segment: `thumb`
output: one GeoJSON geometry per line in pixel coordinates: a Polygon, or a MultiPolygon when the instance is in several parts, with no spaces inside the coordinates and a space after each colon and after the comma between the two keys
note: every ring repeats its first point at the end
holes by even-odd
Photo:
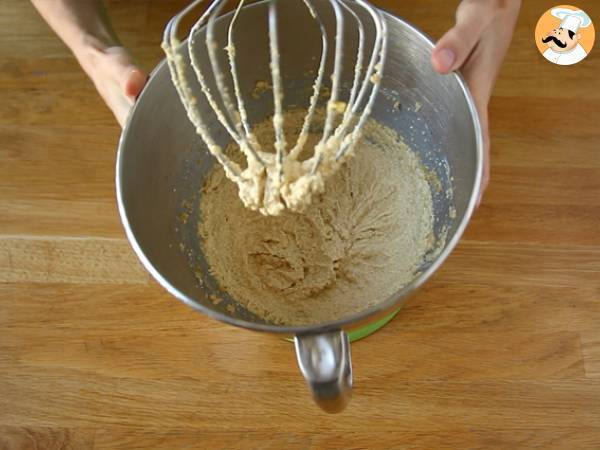
{"type": "Polygon", "coordinates": [[[445,74],[453,71],[461,67],[469,57],[482,35],[489,22],[490,18],[483,2],[476,0],[464,0],[459,6],[456,13],[456,21],[455,26],[451,29],[439,40],[434,49],[431,56],[431,62],[435,70],[440,73],[445,74]]]}
{"type": "Polygon", "coordinates": [[[147,80],[147,74],[131,62],[131,58],[126,50],[122,47],[111,47],[104,50],[107,57],[105,61],[108,70],[120,87],[123,94],[131,100],[134,100],[139,95],[147,80]]]}
{"type": "Polygon", "coordinates": [[[125,74],[122,84],[125,95],[135,99],[139,95],[145,84],[148,78],[147,74],[138,68],[133,65],[125,74]]]}

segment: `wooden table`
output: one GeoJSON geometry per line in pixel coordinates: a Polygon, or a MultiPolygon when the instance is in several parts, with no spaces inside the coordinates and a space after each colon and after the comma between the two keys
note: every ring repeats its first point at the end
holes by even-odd
{"type": "MultiPolygon", "coordinates": [[[[143,448],[264,449],[501,449],[524,448],[599,449],[600,440],[600,43],[585,62],[573,67],[552,66],[538,54],[532,37],[537,18],[551,4],[541,0],[527,0],[490,107],[493,163],[491,185],[463,240],[444,266],[393,322],[371,337],[354,345],[355,397],[346,412],[333,417],[320,412],[310,400],[290,344],[274,338],[229,327],[206,318],[171,298],[141,267],[125,239],[115,206],[114,181],[115,149],[120,130],[75,61],[25,0],[4,0],[0,25],[0,448],[121,449],[143,448]]],[[[111,2],[110,9],[123,41],[148,69],[163,56],[158,45],[166,19],[185,2],[132,0],[111,2]]],[[[390,0],[383,3],[437,38],[452,24],[454,6],[443,0],[429,0],[401,6],[390,0]]],[[[600,27],[600,4],[588,0],[580,2],[600,27]]]]}

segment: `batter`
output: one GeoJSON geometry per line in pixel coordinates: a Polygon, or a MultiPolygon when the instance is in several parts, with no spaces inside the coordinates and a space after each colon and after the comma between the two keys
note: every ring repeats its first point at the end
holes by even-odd
{"type": "MultiPolygon", "coordinates": [[[[216,165],[203,187],[200,204],[201,218],[198,228],[204,252],[212,273],[222,289],[250,311],[272,323],[293,325],[310,324],[338,319],[363,310],[387,298],[411,280],[433,242],[432,198],[424,169],[415,154],[391,130],[371,121],[365,126],[365,136],[358,145],[354,156],[326,181],[324,193],[315,198],[312,206],[300,214],[285,209],[279,216],[266,216],[246,208],[238,196],[238,186],[228,181],[222,167],[216,165]]],[[[305,110],[285,114],[286,135],[296,137],[300,131],[305,110]]],[[[268,120],[255,127],[256,136],[265,148],[273,147],[273,121],[268,120]]],[[[311,131],[307,148],[312,148],[321,135],[317,129],[311,131]]],[[[235,146],[229,146],[226,154],[240,153],[235,146]]]]}

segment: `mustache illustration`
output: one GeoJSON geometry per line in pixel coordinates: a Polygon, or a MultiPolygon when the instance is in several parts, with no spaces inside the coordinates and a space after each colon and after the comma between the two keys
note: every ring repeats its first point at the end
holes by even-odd
{"type": "Polygon", "coordinates": [[[547,37],[542,39],[543,44],[544,43],[547,43],[551,41],[553,41],[557,46],[561,48],[565,48],[567,45],[567,44],[562,42],[557,38],[554,36],[549,36],[547,37]]]}

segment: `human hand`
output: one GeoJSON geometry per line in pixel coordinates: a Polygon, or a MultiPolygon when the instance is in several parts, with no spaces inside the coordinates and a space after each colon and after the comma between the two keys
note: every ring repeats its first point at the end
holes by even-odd
{"type": "Polygon", "coordinates": [[[119,124],[123,127],[135,100],[143,88],[148,78],[146,73],[133,63],[127,51],[122,46],[116,46],[101,48],[92,45],[79,53],[78,57],[82,66],[93,82],[97,90],[107,105],[113,113],[119,124]]]}
{"type": "Polygon", "coordinates": [[[120,125],[124,125],[132,105],[142,89],[147,79],[147,74],[133,63],[129,54],[121,45],[110,23],[109,17],[102,0],[32,0],[33,5],[74,54],[82,67],[92,80],[101,96],[112,111],[120,125]]]}
{"type": "Polygon", "coordinates": [[[490,143],[488,127],[488,103],[504,57],[509,47],[520,8],[521,0],[462,0],[456,12],[456,24],[438,42],[431,56],[432,65],[437,72],[444,74],[460,69],[466,80],[474,100],[479,116],[483,133],[484,153],[484,167],[481,193],[478,203],[489,182],[490,170],[489,151],[490,143]]]}

